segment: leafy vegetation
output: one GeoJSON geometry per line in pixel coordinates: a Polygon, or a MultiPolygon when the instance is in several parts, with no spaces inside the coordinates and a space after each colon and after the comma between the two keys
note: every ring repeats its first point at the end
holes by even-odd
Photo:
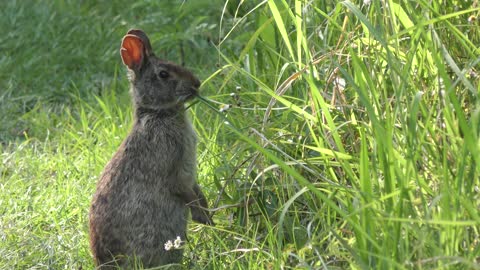
{"type": "Polygon", "coordinates": [[[174,62],[183,63],[202,79],[202,97],[189,108],[199,137],[199,180],[215,211],[216,228],[191,224],[184,265],[196,269],[425,269],[480,269],[480,144],[479,93],[480,33],[478,1],[300,1],[142,1],[132,4],[128,1],[110,2],[55,0],[51,1],[3,1],[0,5],[0,24],[5,31],[1,42],[0,71],[0,249],[2,269],[89,269],[93,267],[88,247],[87,213],[98,175],[127,133],[132,121],[127,79],[118,52],[121,38],[129,28],[141,28],[148,33],[158,55],[174,62]]]}

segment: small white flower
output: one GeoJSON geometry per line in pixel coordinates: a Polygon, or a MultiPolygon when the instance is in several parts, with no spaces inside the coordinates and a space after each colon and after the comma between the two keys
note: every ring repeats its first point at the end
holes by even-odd
{"type": "Polygon", "coordinates": [[[169,251],[170,250],[175,246],[173,245],[171,240],[168,240],[165,244],[165,250],[169,251]]]}
{"type": "Polygon", "coordinates": [[[176,250],[177,249],[181,248],[182,241],[180,237],[181,236],[176,236],[178,237],[174,240],[174,244],[173,244],[176,250]]]}
{"type": "Polygon", "coordinates": [[[345,79],[338,77],[336,77],[333,83],[335,88],[336,86],[337,90],[342,91],[345,89],[346,83],[345,79]]]}
{"type": "Polygon", "coordinates": [[[470,15],[472,16],[468,17],[468,23],[472,24],[475,23],[475,22],[477,19],[478,18],[474,15],[470,15]]]}
{"type": "Polygon", "coordinates": [[[221,106],[219,110],[220,112],[224,112],[231,108],[231,105],[229,104],[225,104],[221,106]]]}

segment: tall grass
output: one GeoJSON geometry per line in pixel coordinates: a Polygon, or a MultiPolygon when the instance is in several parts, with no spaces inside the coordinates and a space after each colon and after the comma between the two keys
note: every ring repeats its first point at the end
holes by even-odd
{"type": "Polygon", "coordinates": [[[93,267],[88,248],[87,212],[98,174],[128,131],[131,121],[127,83],[118,55],[119,40],[129,27],[140,27],[150,34],[156,52],[166,59],[184,63],[202,78],[202,98],[191,107],[192,120],[199,136],[198,177],[215,212],[215,228],[191,224],[184,266],[199,269],[460,269],[480,269],[479,127],[479,23],[480,8],[464,2],[320,1],[273,1],[198,1],[166,3],[139,2],[131,6],[126,1],[104,4],[91,1],[10,2],[2,4],[3,15],[0,22],[4,29],[11,29],[1,48],[8,53],[0,59],[0,104],[2,164],[0,168],[0,269],[93,267]]]}
{"type": "MultiPolygon", "coordinates": [[[[215,180],[217,185],[232,193],[231,197],[248,202],[253,198],[256,204],[235,211],[241,227],[248,228],[249,222],[256,225],[246,230],[256,236],[249,249],[259,249],[256,261],[263,257],[264,263],[275,268],[304,267],[318,268],[331,266],[361,268],[478,268],[478,217],[479,197],[475,187],[478,183],[478,74],[478,23],[467,23],[469,16],[478,16],[478,8],[469,7],[456,11],[452,8],[423,2],[398,4],[390,1],[358,5],[347,1],[336,4],[298,1],[265,1],[240,20],[248,21],[256,13],[256,31],[247,39],[238,57],[225,53],[220,43],[220,55],[226,64],[216,78],[222,76],[222,85],[216,98],[234,104],[238,101],[226,99],[220,93],[231,92],[243,102],[240,106],[235,106],[216,122],[224,122],[224,129],[247,144],[229,150],[231,158],[222,159],[217,165],[237,159],[234,175],[225,175],[225,182],[215,180]],[[276,261],[261,255],[264,250],[274,254],[276,261]],[[230,85],[238,86],[243,91],[237,94],[230,85]],[[264,235],[258,235],[258,224],[263,227],[264,235]],[[254,119],[245,125],[241,119],[254,119]]],[[[231,35],[243,30],[240,23],[227,31],[231,35]]],[[[216,126],[201,120],[197,125],[216,126]]]]}

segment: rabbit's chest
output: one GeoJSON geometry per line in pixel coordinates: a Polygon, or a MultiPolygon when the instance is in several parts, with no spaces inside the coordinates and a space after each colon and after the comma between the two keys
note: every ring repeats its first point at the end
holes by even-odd
{"type": "Polygon", "coordinates": [[[165,185],[165,181],[176,183],[179,179],[190,182],[190,186],[194,184],[196,172],[196,149],[197,137],[192,125],[187,118],[170,122],[156,122],[151,119],[146,119],[144,124],[140,125],[137,132],[132,135],[132,139],[130,145],[133,151],[129,151],[132,156],[132,160],[137,161],[142,174],[145,174],[145,179],[149,182],[156,182],[161,186],[165,185]]]}
{"type": "Polygon", "coordinates": [[[180,166],[178,167],[179,171],[178,173],[182,175],[189,176],[188,178],[192,180],[192,185],[195,179],[196,171],[196,148],[197,138],[193,128],[189,122],[187,124],[184,135],[182,139],[184,145],[183,150],[179,164],[180,166]]]}
{"type": "Polygon", "coordinates": [[[186,125],[185,132],[183,137],[184,151],[184,159],[191,159],[191,158],[195,159],[196,153],[196,149],[197,137],[195,132],[192,127],[191,123],[187,122],[186,125]]]}

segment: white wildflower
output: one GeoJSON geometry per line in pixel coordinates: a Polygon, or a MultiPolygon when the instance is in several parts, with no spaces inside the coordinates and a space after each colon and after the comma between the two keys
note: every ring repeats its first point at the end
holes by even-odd
{"type": "Polygon", "coordinates": [[[468,17],[468,23],[472,24],[476,22],[475,21],[477,20],[477,17],[474,15],[470,15],[472,16],[468,17]]]}
{"type": "Polygon", "coordinates": [[[231,108],[231,105],[229,104],[225,104],[221,106],[219,110],[220,112],[224,112],[231,108]]]}
{"type": "Polygon", "coordinates": [[[333,82],[334,86],[337,90],[342,91],[345,89],[346,83],[345,79],[344,79],[340,77],[336,77],[333,82]]]}
{"type": "Polygon", "coordinates": [[[170,250],[174,247],[174,246],[171,240],[168,240],[165,244],[165,250],[169,251],[170,250]]]}
{"type": "Polygon", "coordinates": [[[174,245],[175,249],[177,249],[181,248],[182,241],[180,237],[181,236],[177,236],[177,237],[174,241],[174,245]]]}

